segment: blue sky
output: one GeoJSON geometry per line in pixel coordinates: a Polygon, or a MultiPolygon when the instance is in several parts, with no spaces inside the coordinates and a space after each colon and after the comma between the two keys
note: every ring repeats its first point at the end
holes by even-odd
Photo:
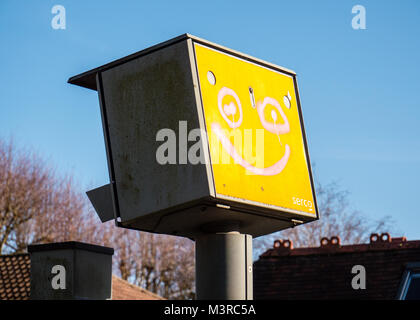
{"type": "Polygon", "coordinates": [[[371,219],[378,219],[387,214],[395,220],[395,236],[405,235],[410,239],[420,239],[420,218],[418,182],[420,178],[420,62],[420,1],[391,1],[344,0],[318,1],[207,1],[34,1],[2,0],[0,4],[0,137],[13,136],[19,145],[31,147],[49,159],[63,173],[72,173],[88,188],[108,183],[106,158],[97,96],[96,92],[67,84],[69,77],[187,32],[291,69],[297,72],[310,153],[318,180],[325,184],[333,180],[349,191],[352,206],[371,219]],[[366,30],[355,30],[351,28],[352,7],[358,4],[366,7],[366,30]],[[58,4],[66,8],[66,30],[55,30],[51,27],[52,7],[58,4]]]}

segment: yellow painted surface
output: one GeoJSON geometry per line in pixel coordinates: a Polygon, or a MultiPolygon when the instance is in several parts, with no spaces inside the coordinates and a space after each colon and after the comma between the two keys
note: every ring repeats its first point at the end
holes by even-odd
{"type": "Polygon", "coordinates": [[[316,216],[308,165],[306,159],[303,137],[293,80],[291,76],[284,74],[200,45],[195,43],[195,48],[206,127],[209,139],[211,161],[216,192],[218,196],[244,200],[289,209],[303,213],[316,216]],[[255,104],[249,89],[252,88],[255,104]],[[228,141],[234,147],[229,147],[228,141]]]}

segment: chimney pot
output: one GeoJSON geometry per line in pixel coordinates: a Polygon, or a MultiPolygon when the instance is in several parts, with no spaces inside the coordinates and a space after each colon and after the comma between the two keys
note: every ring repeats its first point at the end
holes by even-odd
{"type": "Polygon", "coordinates": [[[384,242],[391,242],[392,240],[392,239],[389,233],[382,233],[381,236],[381,241],[384,242]]]}
{"type": "Polygon", "coordinates": [[[282,246],[282,240],[277,239],[276,241],[275,239],[273,246],[274,248],[278,248],[282,246]]]}
{"type": "Polygon", "coordinates": [[[322,237],[320,241],[321,247],[326,246],[329,244],[329,239],[326,237],[322,237]]]}

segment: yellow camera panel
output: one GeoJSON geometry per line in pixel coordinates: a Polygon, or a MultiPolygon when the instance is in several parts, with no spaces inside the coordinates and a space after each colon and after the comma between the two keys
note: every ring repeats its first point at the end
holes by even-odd
{"type": "Polygon", "coordinates": [[[314,199],[309,166],[297,90],[295,86],[294,75],[248,61],[209,47],[196,43],[194,45],[203,107],[216,195],[221,198],[275,208],[316,218],[316,207],[314,199]]]}

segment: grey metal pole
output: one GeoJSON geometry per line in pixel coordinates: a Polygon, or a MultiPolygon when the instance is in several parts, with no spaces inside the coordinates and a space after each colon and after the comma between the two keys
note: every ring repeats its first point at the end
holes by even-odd
{"type": "Polygon", "coordinates": [[[216,299],[225,300],[253,300],[252,269],[252,236],[235,232],[222,232],[202,235],[196,238],[196,293],[197,299],[202,300],[216,299]]]}

